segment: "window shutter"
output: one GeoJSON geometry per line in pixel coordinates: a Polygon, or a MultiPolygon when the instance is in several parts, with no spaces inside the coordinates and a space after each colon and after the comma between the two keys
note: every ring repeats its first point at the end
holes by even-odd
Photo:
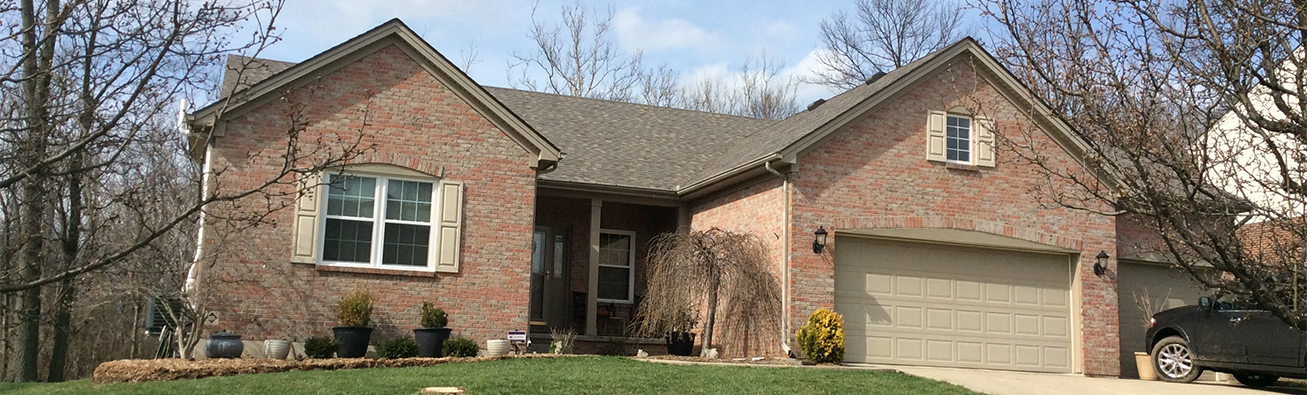
{"type": "Polygon", "coordinates": [[[435,270],[436,272],[455,273],[459,271],[460,261],[461,232],[462,218],[462,196],[463,182],[441,181],[439,185],[440,205],[438,228],[438,255],[435,270]]]}
{"type": "Polygon", "coordinates": [[[942,111],[929,111],[927,130],[927,145],[926,160],[933,161],[946,162],[947,158],[945,149],[946,145],[946,135],[945,131],[946,113],[942,111]]]}
{"type": "Polygon", "coordinates": [[[975,118],[976,130],[976,141],[974,145],[976,153],[976,165],[983,167],[995,167],[995,138],[994,134],[995,126],[994,120],[989,118],[975,118]]]}
{"type": "Polygon", "coordinates": [[[321,174],[304,175],[296,185],[300,189],[295,206],[295,213],[293,225],[292,253],[291,262],[315,264],[319,253],[317,232],[320,213],[319,197],[321,174]]]}

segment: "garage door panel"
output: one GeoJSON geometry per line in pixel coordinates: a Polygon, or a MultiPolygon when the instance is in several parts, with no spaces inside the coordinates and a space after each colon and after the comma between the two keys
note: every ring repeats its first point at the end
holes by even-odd
{"type": "Polygon", "coordinates": [[[850,346],[845,359],[858,362],[894,363],[1060,372],[1070,371],[1069,291],[1070,273],[1068,256],[1000,251],[863,239],[842,239],[836,258],[836,310],[845,314],[850,346]]]}

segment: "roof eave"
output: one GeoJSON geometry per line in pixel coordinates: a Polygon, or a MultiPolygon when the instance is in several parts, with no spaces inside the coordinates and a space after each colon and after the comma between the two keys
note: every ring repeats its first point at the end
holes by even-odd
{"type": "Polygon", "coordinates": [[[215,136],[221,136],[221,121],[240,114],[267,101],[268,96],[289,86],[301,86],[307,83],[315,73],[342,60],[348,59],[373,45],[384,44],[392,37],[406,44],[408,48],[416,52],[419,63],[431,73],[447,82],[448,87],[496,125],[523,148],[532,154],[531,167],[539,169],[559,161],[562,156],[561,150],[459,69],[398,19],[393,19],[373,29],[263,80],[244,90],[209,105],[189,115],[196,125],[209,126],[215,136]]]}

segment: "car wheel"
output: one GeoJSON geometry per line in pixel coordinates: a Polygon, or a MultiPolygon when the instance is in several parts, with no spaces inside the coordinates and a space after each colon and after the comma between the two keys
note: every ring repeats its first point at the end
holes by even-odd
{"type": "Polygon", "coordinates": [[[1254,373],[1234,373],[1233,376],[1241,383],[1248,387],[1259,388],[1273,384],[1279,380],[1279,376],[1254,373]]]}
{"type": "Polygon", "coordinates": [[[1152,362],[1160,379],[1169,382],[1177,382],[1186,383],[1194,381],[1202,372],[1202,368],[1194,365],[1191,349],[1187,341],[1177,335],[1161,339],[1152,349],[1152,362]]]}

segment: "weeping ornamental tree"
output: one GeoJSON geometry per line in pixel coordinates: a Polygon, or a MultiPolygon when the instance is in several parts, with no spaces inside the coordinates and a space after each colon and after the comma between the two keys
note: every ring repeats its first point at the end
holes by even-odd
{"type": "Polygon", "coordinates": [[[647,290],[638,312],[642,318],[638,330],[644,336],[664,336],[683,320],[683,311],[703,309],[702,356],[706,356],[716,334],[720,333],[735,342],[730,345],[741,353],[748,353],[750,339],[764,340],[775,333],[780,317],[780,285],[771,269],[773,265],[766,248],[760,239],[751,234],[733,232],[714,227],[705,231],[680,231],[661,235],[651,241],[647,290]]]}

